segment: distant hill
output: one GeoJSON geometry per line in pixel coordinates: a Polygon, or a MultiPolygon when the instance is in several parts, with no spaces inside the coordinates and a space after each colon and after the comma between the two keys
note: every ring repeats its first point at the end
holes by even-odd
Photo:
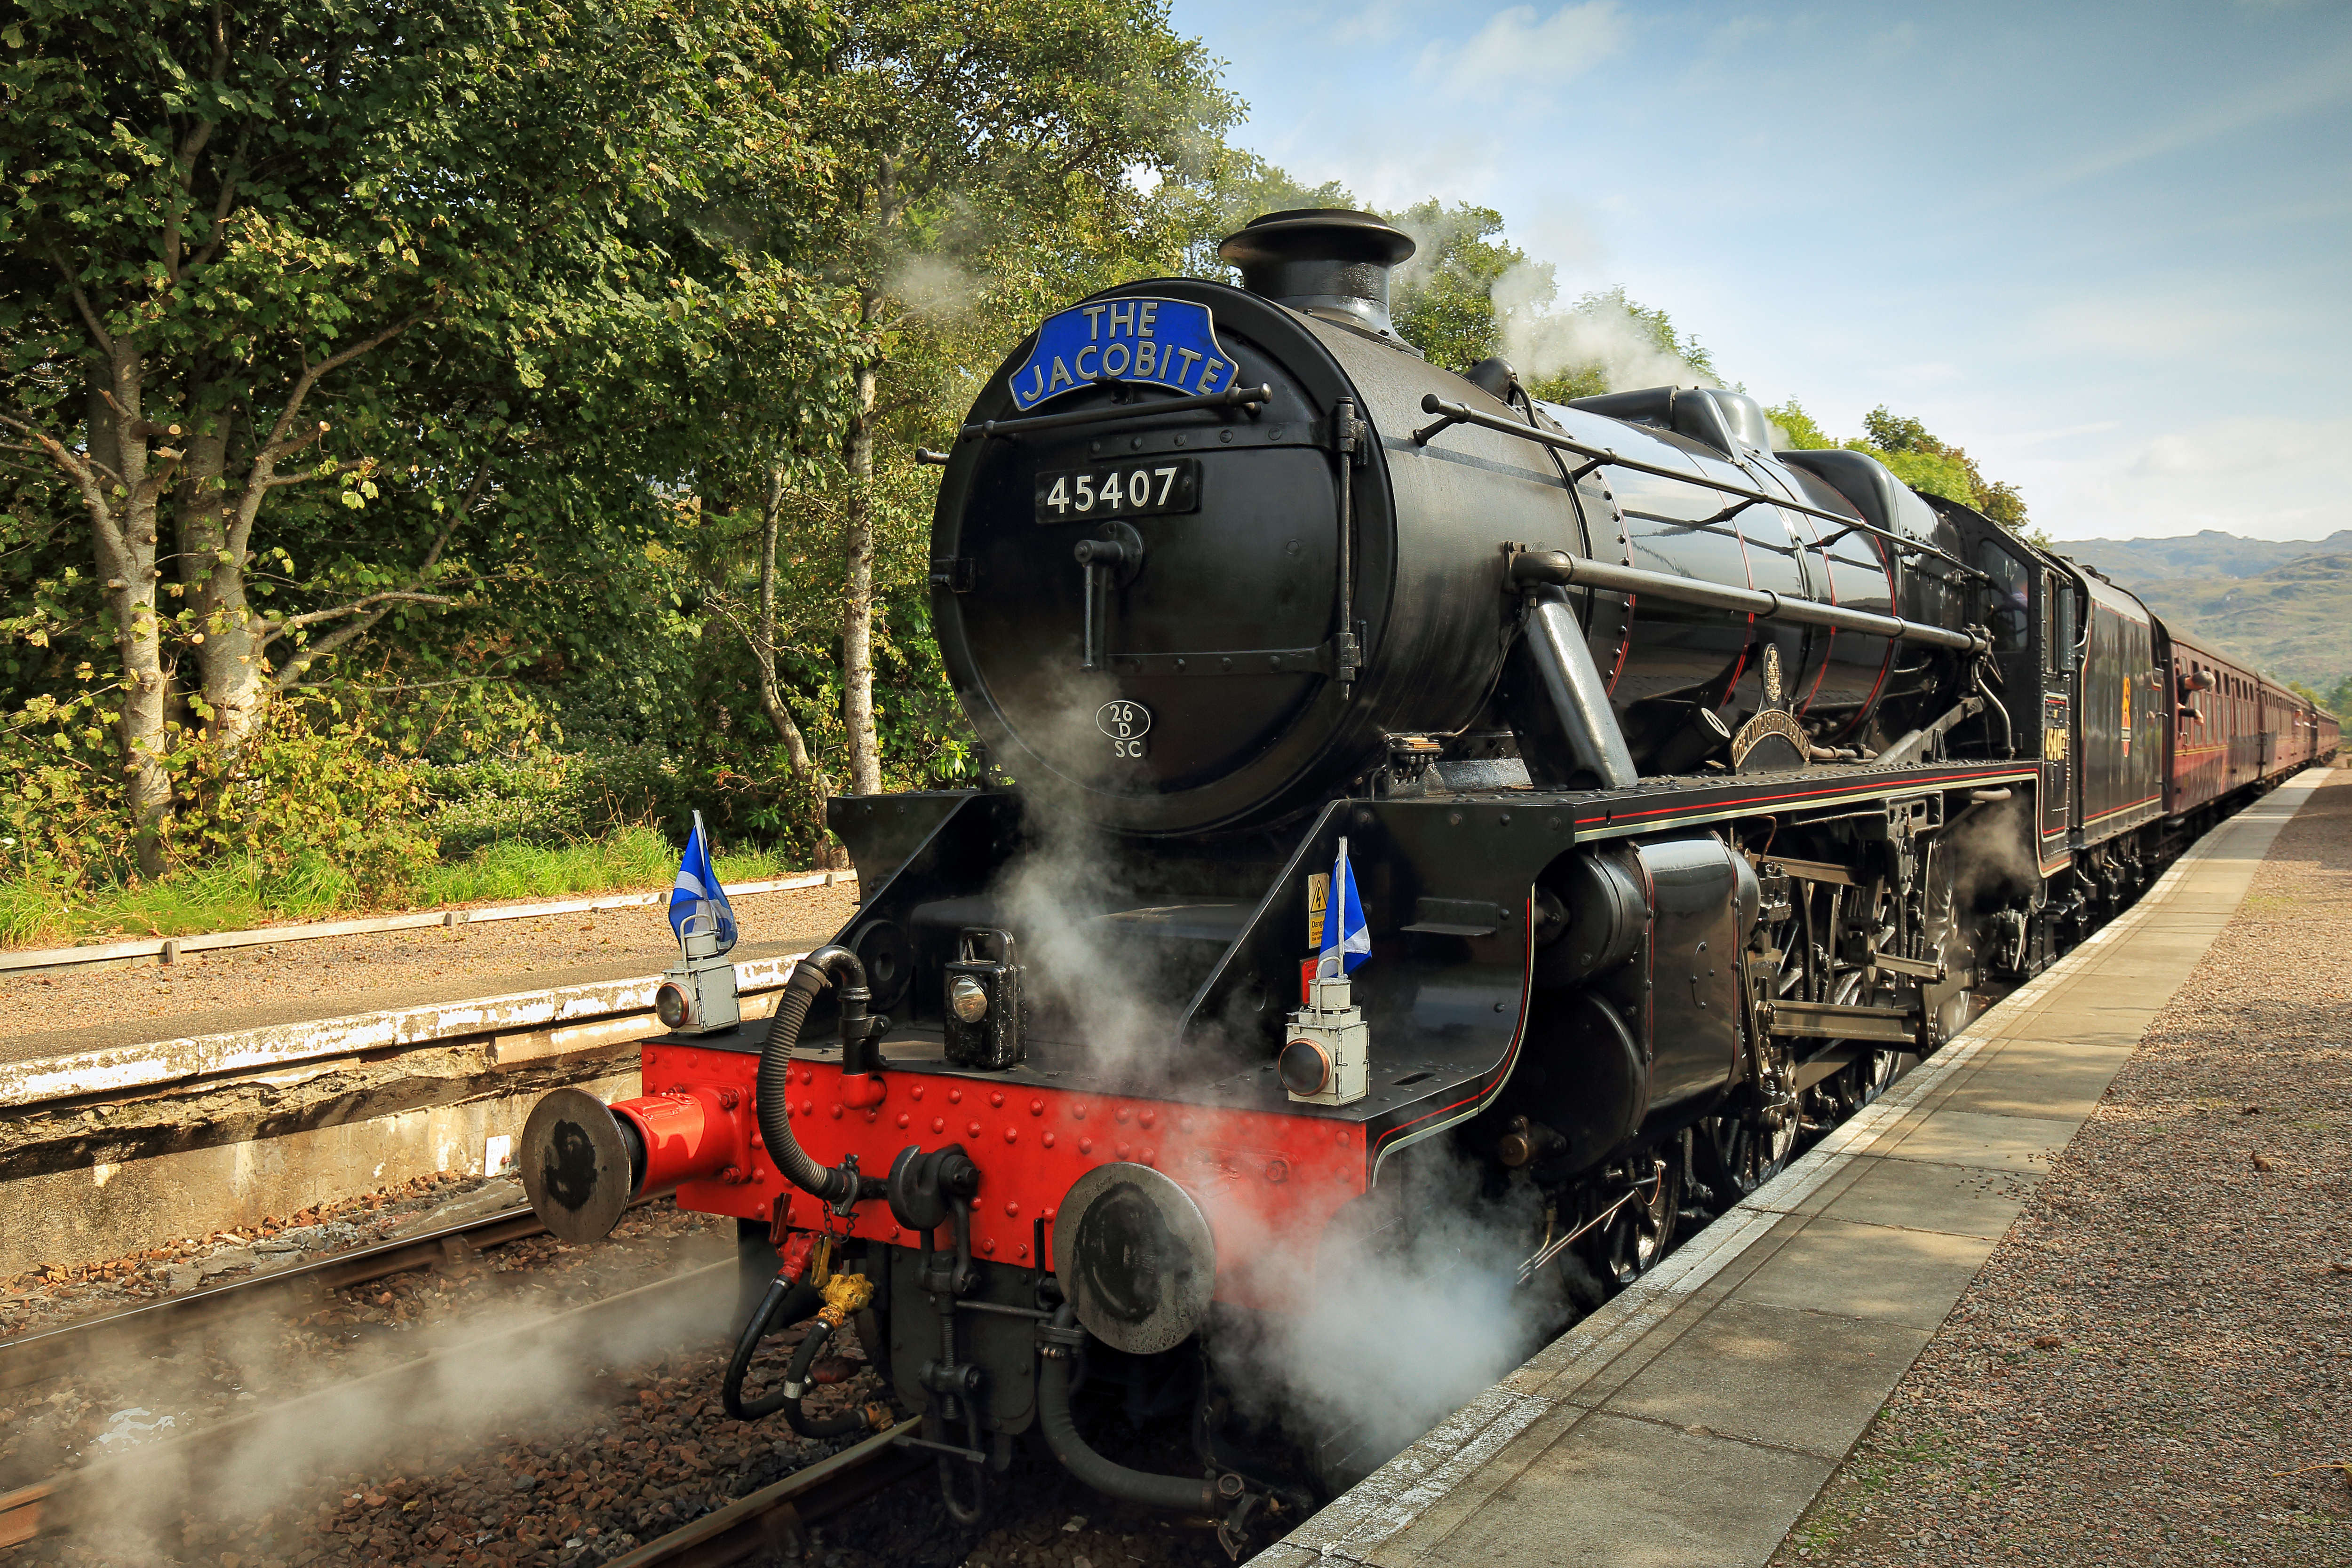
{"type": "Polygon", "coordinates": [[[2193,535],[2138,539],[2094,538],[2059,541],[2056,548],[2063,556],[2095,566],[2120,582],[2209,576],[2250,578],[2304,556],[2352,554],[2352,529],[2340,530],[2318,541],[2279,541],[2247,538],[2208,528],[2193,535]]]}
{"type": "Polygon", "coordinates": [[[2059,540],[2057,552],[2097,570],[2142,598],[2177,632],[2281,679],[2299,680],[2326,694],[2352,674],[2352,530],[2340,530],[2320,541],[2267,541],[2206,530],[2196,535],[2165,538],[2059,540]]]}

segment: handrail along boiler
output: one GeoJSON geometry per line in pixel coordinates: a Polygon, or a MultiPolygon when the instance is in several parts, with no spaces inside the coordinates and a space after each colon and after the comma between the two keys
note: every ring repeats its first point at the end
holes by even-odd
{"type": "Polygon", "coordinates": [[[1388,277],[1413,242],[1370,214],[1318,209],[1262,216],[1223,244],[1244,286],[1164,277],[1113,287],[1047,319],[998,369],[946,458],[932,540],[933,607],[947,669],[992,765],[985,789],[834,800],[829,821],[857,860],[864,902],[833,943],[798,966],[772,1021],[667,1035],[643,1047],[643,1095],[611,1105],[558,1090],[532,1115],[522,1160],[535,1205],[559,1236],[601,1236],[633,1195],[674,1185],[681,1205],[739,1218],[764,1279],[726,1383],[729,1406],[819,1436],[896,1426],[937,1457],[950,1508],[971,1519],[1024,1432],[1097,1488],[1220,1521],[1232,1547],[1383,1458],[1396,1434],[1292,1428],[1303,1471],[1257,1462],[1216,1336],[1234,1324],[1294,1317],[1395,1267],[1423,1178],[1528,1200],[1518,1290],[1590,1305],[1657,1259],[1684,1215],[1722,1209],[1782,1166],[1806,1128],[1832,1123],[2116,909],[2210,821],[2336,745],[2334,719],[2168,629],[2129,593],[1847,451],[1779,451],[1755,402],[1720,390],[1665,386],[1556,404],[1530,397],[1501,360],[1457,375],[1428,363],[1388,319],[1388,277]],[[1101,1454],[1078,1384],[1170,1418],[1192,1454],[1178,1474],[1129,1468],[1101,1454]],[[887,1394],[822,1418],[802,1406],[847,1324],[887,1394]],[[781,1385],[743,1393],[761,1336],[814,1317],[781,1385]],[[1319,958],[1342,905],[1362,911],[1361,963],[1319,958]]]}

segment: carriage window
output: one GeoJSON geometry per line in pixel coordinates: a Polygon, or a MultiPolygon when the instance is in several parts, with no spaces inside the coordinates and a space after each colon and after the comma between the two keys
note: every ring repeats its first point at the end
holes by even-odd
{"type": "Polygon", "coordinates": [[[2031,574],[2026,565],[1996,545],[1987,541],[1979,547],[1979,566],[1992,580],[1988,586],[1988,624],[1996,651],[2017,652],[2026,647],[2029,626],[2031,574]]]}

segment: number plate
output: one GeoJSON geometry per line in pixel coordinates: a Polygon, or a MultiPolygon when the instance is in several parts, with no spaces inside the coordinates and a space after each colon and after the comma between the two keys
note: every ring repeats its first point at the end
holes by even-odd
{"type": "Polygon", "coordinates": [[[1039,473],[1036,478],[1036,520],[1044,523],[1192,512],[1198,508],[1199,467],[1197,458],[1136,459],[1132,464],[1096,465],[1082,469],[1039,473]]]}

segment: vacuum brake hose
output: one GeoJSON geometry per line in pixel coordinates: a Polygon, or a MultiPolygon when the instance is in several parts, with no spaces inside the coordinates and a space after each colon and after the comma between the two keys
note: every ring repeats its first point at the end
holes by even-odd
{"type": "Polygon", "coordinates": [[[856,1196],[857,1178],[845,1169],[830,1169],[818,1164],[797,1142],[788,1113],[792,1052],[815,995],[834,981],[835,970],[848,971],[847,991],[856,991],[861,1015],[866,985],[863,966],[854,952],[833,945],[814,952],[796,965],[778,1005],[761,1051],[756,1079],[757,1120],[766,1152],[782,1175],[794,1186],[831,1205],[856,1196]]]}
{"type": "Polygon", "coordinates": [[[872,1410],[855,1408],[822,1420],[804,1415],[802,1406],[817,1355],[835,1332],[836,1322],[862,1310],[871,1298],[871,1285],[861,1277],[835,1275],[824,1290],[780,1273],[743,1329],[721,1383],[722,1406],[735,1418],[753,1422],[782,1409],[793,1430],[803,1438],[832,1438],[877,1425],[872,1410]],[[763,1339],[807,1318],[815,1313],[780,1386],[767,1395],[747,1400],[741,1392],[751,1363],[763,1339]]]}
{"type": "Polygon", "coordinates": [[[747,1402],[740,1394],[751,1361],[761,1340],[772,1330],[777,1333],[811,1315],[822,1301],[816,1288],[779,1274],[754,1312],[740,1336],[721,1383],[722,1404],[730,1415],[740,1420],[756,1421],[797,1400],[781,1391],[747,1402]]]}
{"type": "MultiPolygon", "coordinates": [[[[1036,1407],[1040,1427],[1055,1458],[1080,1481],[1109,1496],[1159,1509],[1218,1514],[1220,1508],[1215,1486],[1208,1480],[1150,1474],[1120,1466],[1091,1449],[1076,1430],[1070,1408],[1070,1360],[1066,1356],[1048,1355],[1042,1363],[1036,1388],[1036,1407]]],[[[1055,1315],[1054,1326],[1067,1329],[1075,1321],[1074,1309],[1066,1303],[1055,1315]]]]}
{"type": "Polygon", "coordinates": [[[831,1438],[864,1429],[870,1423],[866,1412],[855,1406],[830,1418],[817,1419],[803,1414],[801,1401],[808,1389],[813,1367],[819,1351],[831,1336],[832,1326],[821,1317],[811,1324],[790,1365],[780,1396],[788,1423],[798,1435],[805,1438],[831,1438]]]}

